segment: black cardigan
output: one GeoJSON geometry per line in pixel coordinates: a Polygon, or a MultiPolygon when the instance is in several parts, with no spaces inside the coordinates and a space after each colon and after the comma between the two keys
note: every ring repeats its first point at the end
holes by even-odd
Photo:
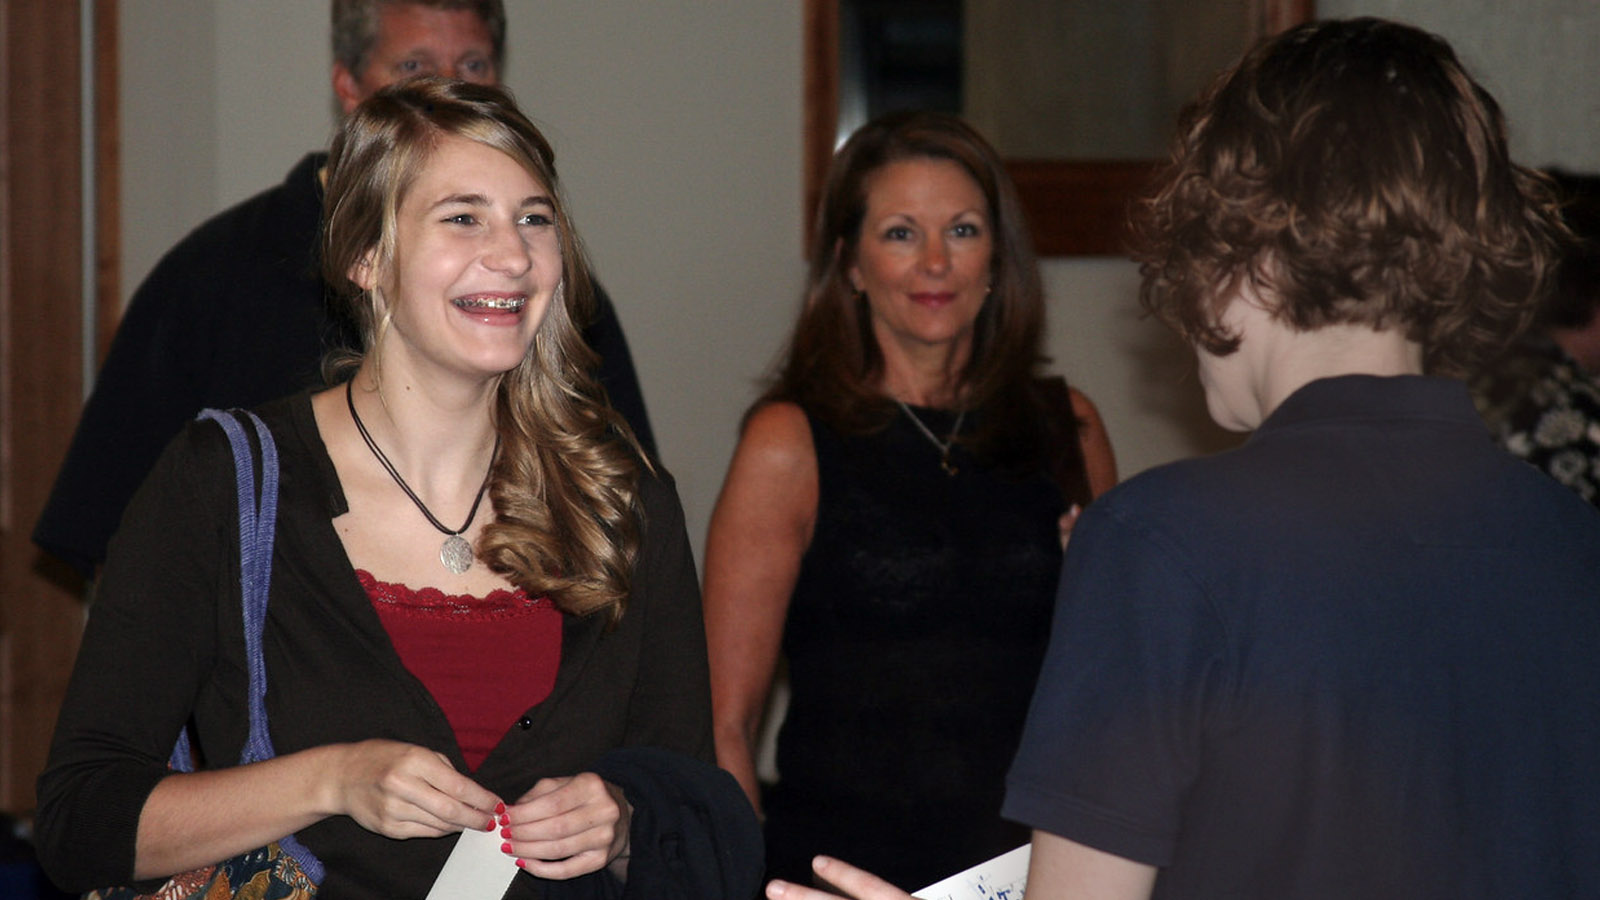
{"type": "MultiPolygon", "coordinates": [[[[199,759],[212,766],[235,764],[247,728],[233,464],[227,442],[215,423],[195,423],[173,442],[133,501],[112,545],[39,789],[38,850],[48,873],[64,888],[76,890],[130,882],[138,817],[182,725],[193,718],[199,759]]],[[[621,747],[656,747],[680,753],[651,758],[650,771],[687,766],[682,782],[703,796],[702,825],[739,847],[754,818],[729,777],[706,764],[712,759],[707,665],[696,577],[678,501],[670,482],[644,476],[639,487],[646,523],[627,613],[613,630],[598,616],[564,619],[560,666],[553,692],[509,730],[472,777],[505,799],[520,796],[540,778],[594,770],[605,752],[621,747]]],[[[259,410],[278,443],[281,465],[280,497],[269,607],[264,636],[270,729],[280,755],[324,744],[379,737],[410,742],[441,751],[467,772],[449,723],[425,687],[403,667],[344,553],[331,521],[348,508],[312,415],[308,394],[301,394],[259,410]]],[[[424,895],[453,845],[454,838],[397,841],[366,831],[348,817],[332,817],[297,833],[328,868],[320,896],[393,898],[424,895]]],[[[612,896],[619,886],[603,871],[559,886],[519,874],[508,896],[612,896]]],[[[635,816],[634,854],[646,857],[659,841],[638,831],[656,815],[635,816]]],[[[514,658],[517,647],[486,647],[486,657],[514,658]]],[[[747,886],[752,890],[760,870],[759,838],[747,886]]],[[[629,871],[645,874],[662,868],[636,858],[629,871]]],[[[630,879],[628,894],[664,895],[630,879]]]]}

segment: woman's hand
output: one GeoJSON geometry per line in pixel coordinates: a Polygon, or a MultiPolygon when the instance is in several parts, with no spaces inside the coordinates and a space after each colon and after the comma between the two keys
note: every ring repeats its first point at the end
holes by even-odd
{"type": "Polygon", "coordinates": [[[632,810],[621,789],[590,772],[574,776],[542,779],[513,805],[505,808],[498,817],[507,852],[517,857],[519,866],[538,877],[562,880],[584,875],[610,865],[614,874],[625,880],[632,810]]]}
{"type": "MultiPolygon", "coordinates": [[[[846,896],[860,900],[913,900],[910,895],[867,872],[843,862],[819,855],[812,861],[813,869],[821,879],[845,892],[846,896]]],[[[767,884],[765,895],[770,900],[837,900],[837,895],[820,890],[777,880],[767,884]]]]}
{"type": "Polygon", "coordinates": [[[341,757],[334,769],[337,780],[337,809],[368,830],[392,838],[436,837],[469,829],[483,829],[491,825],[499,798],[456,770],[447,757],[427,748],[390,740],[372,740],[340,746],[341,757]]]}
{"type": "Polygon", "coordinates": [[[1077,504],[1073,504],[1058,520],[1058,532],[1062,550],[1065,551],[1076,523],[1082,512],[1082,507],[1077,504]]]}

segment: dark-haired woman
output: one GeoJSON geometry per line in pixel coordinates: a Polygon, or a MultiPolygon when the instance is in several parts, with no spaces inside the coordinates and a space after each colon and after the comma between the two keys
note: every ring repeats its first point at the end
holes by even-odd
{"type": "Polygon", "coordinates": [[[1003,776],[1017,740],[1044,646],[1064,533],[1078,508],[1116,481],[1110,448],[1093,405],[1059,380],[1040,379],[1043,294],[1022,215],[998,157],[981,136],[954,116],[909,112],[875,120],[856,133],[835,158],[819,214],[806,302],[777,379],[748,416],[709,531],[705,583],[718,758],[765,812],[770,875],[804,880],[812,854],[824,852],[861,862],[912,890],[1027,840],[1027,832],[998,818],[1003,776]],[[791,698],[778,746],[779,784],[763,799],[758,793],[752,748],[781,650],[788,661],[791,698]]]}
{"type": "Polygon", "coordinates": [[[330,154],[323,256],[328,284],[342,285],[365,329],[366,352],[345,384],[263,407],[282,465],[264,650],[274,759],[238,766],[246,697],[232,454],[216,426],[198,423],[175,441],[133,503],[112,548],[40,789],[39,851],[54,880],[68,888],[147,882],[221,861],[291,834],[322,863],[324,896],[389,898],[425,895],[460,831],[493,829],[520,868],[507,897],[577,897],[656,897],[749,896],[759,855],[753,820],[732,780],[710,766],[709,702],[699,604],[678,501],[669,482],[655,474],[588,374],[592,357],[575,330],[591,299],[586,267],[555,178],[550,147],[504,93],[488,87],[424,78],[376,94],[348,118],[330,154]],[[164,761],[186,722],[205,771],[174,775],[164,761]],[[678,845],[701,838],[730,855],[684,859],[678,845]]]}

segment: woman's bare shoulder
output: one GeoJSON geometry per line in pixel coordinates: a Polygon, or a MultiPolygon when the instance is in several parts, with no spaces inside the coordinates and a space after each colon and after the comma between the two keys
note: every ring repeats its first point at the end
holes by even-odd
{"type": "Polygon", "coordinates": [[[796,462],[814,458],[811,428],[807,415],[799,405],[785,400],[765,403],[753,410],[745,423],[740,440],[740,453],[755,452],[765,457],[781,457],[796,462]]]}

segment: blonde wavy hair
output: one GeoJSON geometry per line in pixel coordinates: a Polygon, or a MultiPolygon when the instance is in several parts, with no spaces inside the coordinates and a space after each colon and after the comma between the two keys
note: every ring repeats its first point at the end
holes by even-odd
{"type": "MultiPolygon", "coordinates": [[[[594,300],[589,270],[559,188],[551,147],[503,89],[438,78],[405,80],[372,96],[345,120],[331,147],[325,197],[322,265],[325,282],[350,306],[368,352],[376,348],[389,317],[349,276],[368,255],[380,277],[394,270],[398,209],[442,137],[468,139],[508,154],[550,192],[565,274],[525,359],[500,379],[493,414],[501,448],[492,469],[490,495],[496,519],[483,530],[475,550],[479,559],[532,596],[548,596],[560,611],[580,616],[604,611],[613,623],[624,613],[643,526],[637,483],[648,463],[623,418],[608,406],[592,372],[599,361],[574,323],[587,321],[594,300]]],[[[359,352],[335,363],[332,370],[352,375],[359,352]]]]}

